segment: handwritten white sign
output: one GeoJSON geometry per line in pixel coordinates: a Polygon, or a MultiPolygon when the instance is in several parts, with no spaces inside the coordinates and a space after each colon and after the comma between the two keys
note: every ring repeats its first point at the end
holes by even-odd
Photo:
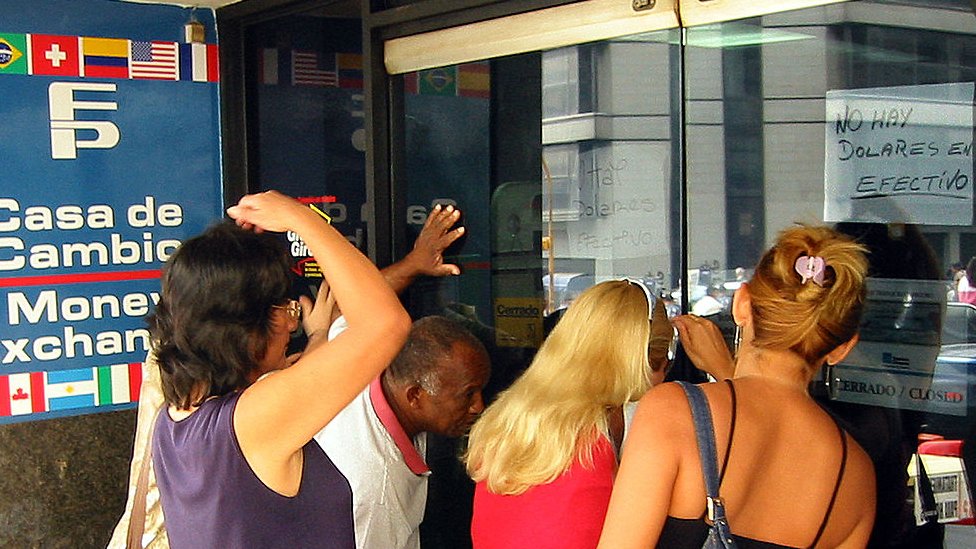
{"type": "Polygon", "coordinates": [[[579,200],[573,206],[578,208],[579,219],[567,224],[570,254],[580,257],[593,257],[599,259],[625,259],[652,257],[667,240],[667,209],[666,176],[667,154],[658,143],[642,142],[616,142],[595,149],[592,155],[581,159],[584,184],[596,191],[581,190],[579,200]]]}
{"type": "Polygon", "coordinates": [[[826,97],[825,152],[825,189],[824,220],[828,222],[897,222],[944,225],[971,225],[973,216],[973,83],[942,84],[828,91],[826,97]]]}

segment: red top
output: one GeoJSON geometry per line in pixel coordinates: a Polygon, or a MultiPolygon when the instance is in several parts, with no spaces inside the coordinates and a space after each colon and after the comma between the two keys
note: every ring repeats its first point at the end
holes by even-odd
{"type": "Polygon", "coordinates": [[[484,480],[476,485],[471,532],[474,549],[509,549],[517,547],[531,547],[535,549],[592,549],[597,546],[606,514],[617,464],[613,446],[607,438],[600,436],[593,449],[593,465],[587,469],[577,460],[568,471],[551,483],[535,486],[520,495],[499,496],[489,492],[484,480]]]}
{"type": "Polygon", "coordinates": [[[972,286],[966,276],[964,276],[957,282],[957,298],[959,301],[976,305],[976,287],[972,286]]]}

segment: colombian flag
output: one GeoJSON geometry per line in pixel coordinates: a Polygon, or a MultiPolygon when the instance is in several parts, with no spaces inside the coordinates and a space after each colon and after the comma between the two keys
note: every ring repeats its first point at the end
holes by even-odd
{"type": "Polygon", "coordinates": [[[339,86],[342,88],[363,89],[363,79],[362,54],[342,53],[337,53],[337,68],[339,75],[339,86]]]}
{"type": "Polygon", "coordinates": [[[82,44],[84,63],[84,73],[86,77],[119,78],[127,79],[129,75],[128,68],[128,40],[123,39],[82,37],[82,44]]]}

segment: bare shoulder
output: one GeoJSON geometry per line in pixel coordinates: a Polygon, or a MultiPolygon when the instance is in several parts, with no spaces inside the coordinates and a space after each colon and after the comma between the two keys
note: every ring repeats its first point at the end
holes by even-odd
{"type": "Polygon", "coordinates": [[[632,427],[634,432],[641,430],[650,432],[659,437],[664,436],[669,437],[687,430],[691,424],[690,406],[683,388],[677,383],[670,382],[661,384],[652,388],[641,398],[636,411],[632,427]]]}
{"type": "Polygon", "coordinates": [[[824,540],[834,546],[843,548],[850,547],[864,547],[870,537],[875,518],[876,502],[876,488],[874,467],[868,455],[850,435],[846,434],[848,442],[848,454],[840,489],[834,510],[831,514],[833,528],[828,528],[824,535],[824,540]]]}
{"type": "MultiPolygon", "coordinates": [[[[661,413],[675,413],[676,409],[681,409],[677,404],[688,402],[683,388],[677,382],[669,382],[663,383],[652,388],[642,397],[639,404],[638,414],[642,408],[649,411],[655,411],[661,413]]],[[[687,404],[683,410],[688,411],[687,404]]]]}
{"type": "Polygon", "coordinates": [[[875,473],[872,461],[865,451],[849,434],[845,433],[848,441],[848,455],[845,476],[851,487],[853,494],[863,500],[870,497],[871,503],[874,503],[875,483],[875,473]]]}

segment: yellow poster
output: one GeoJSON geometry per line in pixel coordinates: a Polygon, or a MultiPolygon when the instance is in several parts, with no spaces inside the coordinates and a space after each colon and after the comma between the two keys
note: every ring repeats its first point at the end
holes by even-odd
{"type": "Polygon", "coordinates": [[[494,304],[494,315],[496,331],[496,345],[506,347],[537,347],[541,345],[543,338],[543,300],[539,298],[496,298],[494,304]]]}

